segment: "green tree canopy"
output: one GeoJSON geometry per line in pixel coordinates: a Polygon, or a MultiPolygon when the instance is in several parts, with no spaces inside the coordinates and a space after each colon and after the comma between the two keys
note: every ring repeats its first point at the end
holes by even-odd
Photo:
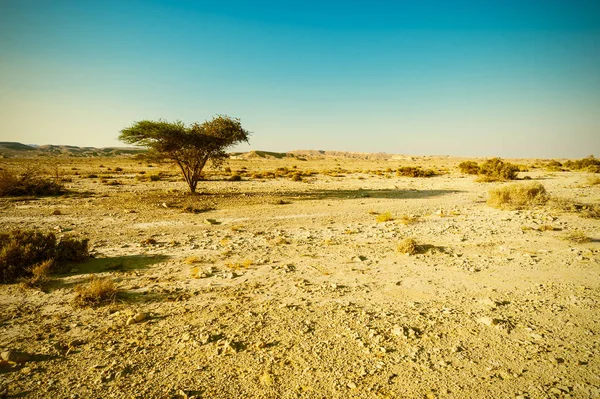
{"type": "Polygon", "coordinates": [[[218,167],[228,156],[226,149],[240,142],[248,142],[250,133],[242,128],[240,119],[220,115],[201,124],[196,122],[187,127],[182,121],[168,122],[163,120],[151,121],[147,120],[136,122],[131,126],[122,130],[119,139],[125,143],[146,147],[149,151],[149,157],[161,161],[167,161],[175,163],[180,169],[192,193],[195,193],[198,181],[202,178],[202,171],[208,160],[218,167]]]}

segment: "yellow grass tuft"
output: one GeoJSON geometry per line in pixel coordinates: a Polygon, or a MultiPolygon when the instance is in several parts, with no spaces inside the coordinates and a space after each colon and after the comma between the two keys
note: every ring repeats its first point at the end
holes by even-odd
{"type": "Polygon", "coordinates": [[[570,242],[580,244],[586,243],[591,241],[591,238],[589,237],[583,232],[579,230],[569,232],[566,236],[565,234],[564,239],[570,242]]]}
{"type": "Polygon", "coordinates": [[[419,252],[418,251],[419,248],[416,242],[413,238],[406,238],[397,245],[397,252],[404,254],[414,255],[419,252]]]}
{"type": "Polygon", "coordinates": [[[394,219],[393,215],[389,212],[385,212],[378,215],[376,219],[378,223],[384,223],[389,221],[393,221],[394,219]]]}
{"type": "Polygon", "coordinates": [[[117,290],[113,281],[107,278],[99,278],[93,275],[86,284],[77,285],[75,288],[76,296],[73,303],[77,306],[96,306],[106,302],[111,302],[115,300],[117,294],[117,290]]]}
{"type": "Polygon", "coordinates": [[[487,204],[495,208],[510,209],[520,209],[544,204],[549,200],[543,185],[539,183],[527,183],[525,184],[511,184],[490,190],[487,204]]]}

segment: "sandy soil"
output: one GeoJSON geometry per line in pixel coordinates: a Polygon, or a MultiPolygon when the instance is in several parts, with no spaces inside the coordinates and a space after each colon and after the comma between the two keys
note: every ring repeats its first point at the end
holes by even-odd
{"type": "MultiPolygon", "coordinates": [[[[269,159],[232,160],[231,169],[272,170],[283,165],[321,172],[302,181],[245,178],[240,183],[214,179],[200,184],[201,195],[189,197],[175,170],[164,167],[161,181],[141,181],[135,178],[143,170],[150,174],[161,169],[126,159],[98,160],[64,159],[58,161],[73,194],[59,197],[0,201],[0,226],[4,230],[33,228],[89,239],[93,258],[54,280],[46,292],[22,288],[17,284],[0,286],[0,349],[27,352],[33,359],[24,363],[4,362],[0,368],[0,390],[7,390],[8,397],[66,398],[600,398],[600,274],[600,222],[547,207],[511,211],[495,209],[485,204],[489,189],[503,183],[480,183],[456,170],[457,158],[416,158],[391,161],[332,158],[306,161],[269,159]],[[93,274],[113,279],[121,292],[116,302],[93,308],[74,307],[74,288],[93,274]],[[384,171],[409,162],[448,172],[432,178],[405,178],[384,171]],[[420,254],[408,255],[397,252],[397,243],[410,236],[422,246],[420,254]],[[578,229],[593,239],[584,245],[567,242],[563,236],[578,229]],[[85,176],[93,172],[122,184],[113,186],[85,176]],[[395,220],[378,223],[377,214],[390,212],[395,220]],[[552,226],[558,230],[540,231],[539,226],[552,226]],[[128,321],[137,314],[140,322],[128,321]]],[[[542,183],[552,196],[590,203],[600,202],[600,185],[586,185],[586,173],[533,171],[520,173],[542,183]]]]}

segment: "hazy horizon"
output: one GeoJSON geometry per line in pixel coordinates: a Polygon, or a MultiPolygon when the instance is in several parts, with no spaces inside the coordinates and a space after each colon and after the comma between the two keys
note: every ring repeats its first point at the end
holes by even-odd
{"type": "Polygon", "coordinates": [[[187,124],[224,114],[240,118],[244,127],[252,132],[249,145],[235,148],[239,151],[257,150],[280,152],[305,149],[374,153],[522,158],[580,158],[600,151],[600,3],[592,1],[422,1],[325,1],[317,2],[148,0],[144,1],[7,1],[2,2],[0,17],[0,141],[100,147],[126,146],[117,140],[120,130],[141,119],[183,120],[187,124]]]}

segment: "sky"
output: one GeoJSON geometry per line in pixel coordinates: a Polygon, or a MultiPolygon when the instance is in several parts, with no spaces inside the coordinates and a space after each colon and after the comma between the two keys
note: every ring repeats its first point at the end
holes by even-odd
{"type": "Polygon", "coordinates": [[[523,0],[303,1],[81,0],[0,0],[0,141],[16,141],[29,144],[60,144],[101,147],[126,145],[118,141],[119,131],[143,119],[191,122],[208,120],[219,113],[240,118],[243,126],[252,133],[250,144],[235,149],[279,151],[307,149],[423,155],[577,158],[593,154],[600,157],[600,0],[523,0]]]}

